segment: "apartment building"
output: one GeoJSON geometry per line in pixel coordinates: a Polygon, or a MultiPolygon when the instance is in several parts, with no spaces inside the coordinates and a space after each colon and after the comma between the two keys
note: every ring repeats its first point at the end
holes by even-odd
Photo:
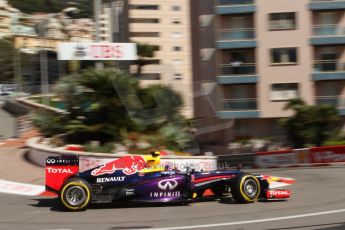
{"type": "Polygon", "coordinates": [[[192,3],[193,39],[193,51],[194,91],[200,90],[204,81],[214,82],[217,86],[217,97],[212,101],[214,109],[204,99],[196,98],[195,103],[200,105],[194,109],[197,118],[214,117],[215,122],[224,121],[234,121],[230,128],[220,129],[212,135],[203,136],[205,140],[225,144],[234,139],[249,138],[262,138],[281,134],[277,120],[291,115],[291,111],[283,110],[286,103],[293,98],[300,97],[308,104],[328,104],[335,105],[341,115],[345,115],[345,0],[301,0],[292,2],[288,0],[277,1],[273,0],[219,0],[213,1],[205,0],[202,4],[192,3]],[[208,55],[205,59],[202,54],[207,51],[208,55]],[[198,42],[197,38],[206,39],[198,42]]]}
{"type": "MultiPolygon", "coordinates": [[[[156,84],[160,84],[169,85],[180,93],[184,100],[185,105],[182,112],[188,117],[193,117],[192,69],[191,46],[190,0],[169,0],[159,1],[133,0],[123,1],[115,0],[113,1],[104,1],[102,14],[100,15],[101,35],[103,41],[122,41],[115,38],[111,34],[119,35],[118,31],[124,31],[128,30],[128,41],[159,46],[153,59],[153,64],[144,66],[140,79],[140,83],[145,86],[156,84]],[[127,20],[128,28],[118,28],[126,23],[120,14],[128,14],[127,20]],[[116,23],[122,19],[122,23],[116,23]]],[[[132,71],[136,71],[133,66],[132,71]]]]}

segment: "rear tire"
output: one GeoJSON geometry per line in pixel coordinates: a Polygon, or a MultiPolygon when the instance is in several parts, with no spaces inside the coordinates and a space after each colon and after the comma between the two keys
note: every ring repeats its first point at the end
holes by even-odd
{"type": "Polygon", "coordinates": [[[58,199],[60,204],[65,208],[70,211],[79,211],[86,210],[89,205],[91,201],[91,188],[89,184],[89,183],[82,179],[78,178],[72,178],[68,180],[62,185],[62,186],[59,193],[58,199]]]}
{"type": "Polygon", "coordinates": [[[231,192],[234,199],[239,203],[251,203],[256,202],[260,194],[261,190],[260,184],[258,180],[255,176],[249,175],[240,175],[234,179],[231,185],[231,192]]]}

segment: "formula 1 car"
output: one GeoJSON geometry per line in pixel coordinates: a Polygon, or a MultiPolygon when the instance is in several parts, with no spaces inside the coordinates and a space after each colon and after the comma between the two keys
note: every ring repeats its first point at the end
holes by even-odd
{"type": "Polygon", "coordinates": [[[251,203],[261,199],[269,200],[280,199],[289,199],[291,194],[289,190],[277,188],[283,186],[293,183],[294,179],[273,177],[262,175],[254,175],[248,174],[240,170],[224,171],[197,172],[193,171],[179,172],[181,171],[160,167],[160,154],[157,152],[150,155],[142,156],[135,155],[125,156],[94,168],[79,173],[79,160],[78,156],[72,156],[63,155],[56,157],[48,157],[46,160],[46,190],[58,194],[58,200],[61,205],[68,210],[75,211],[86,210],[90,203],[100,203],[118,201],[165,202],[176,202],[184,204],[201,199],[206,195],[210,195],[216,198],[227,196],[231,193],[234,200],[240,203],[251,203]]]}

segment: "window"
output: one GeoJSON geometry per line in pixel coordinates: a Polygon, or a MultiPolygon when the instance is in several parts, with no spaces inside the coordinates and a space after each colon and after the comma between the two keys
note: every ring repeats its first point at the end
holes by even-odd
{"type": "Polygon", "coordinates": [[[157,5],[144,5],[138,4],[134,4],[129,6],[130,9],[139,10],[159,10],[159,6],[157,5]]]}
{"type": "Polygon", "coordinates": [[[182,33],[178,32],[174,32],[171,34],[172,38],[181,38],[182,37],[182,33]]]}
{"type": "Polygon", "coordinates": [[[271,63],[274,64],[296,64],[297,62],[297,48],[273,48],[275,49],[271,49],[271,63]]]}
{"type": "Polygon", "coordinates": [[[174,80],[182,80],[182,74],[178,73],[175,73],[174,76],[174,80]]]}
{"type": "Polygon", "coordinates": [[[132,32],[131,34],[130,32],[130,37],[159,37],[160,35],[160,33],[158,32],[132,32]]]}
{"type": "Polygon", "coordinates": [[[161,77],[159,73],[142,73],[139,78],[139,80],[160,80],[161,78],[161,77]]]}
{"type": "Polygon", "coordinates": [[[173,51],[182,51],[182,47],[178,46],[174,46],[173,49],[173,51]]]}
{"type": "Polygon", "coordinates": [[[294,12],[290,12],[288,13],[273,13],[269,14],[269,29],[273,31],[276,30],[291,30],[296,29],[296,23],[295,14],[294,12]]]}
{"type": "Polygon", "coordinates": [[[132,18],[128,20],[130,21],[128,22],[133,23],[159,23],[159,19],[153,18],[132,18]]]}
{"type": "Polygon", "coordinates": [[[178,59],[174,60],[171,62],[175,65],[180,65],[184,62],[182,60],[178,59]]]}
{"type": "Polygon", "coordinates": [[[172,5],[172,11],[180,11],[181,9],[182,8],[178,5],[174,5],[173,7],[172,5]]]}
{"type": "Polygon", "coordinates": [[[275,84],[272,84],[271,87],[271,100],[274,101],[284,101],[296,98],[298,98],[299,95],[298,90],[298,84],[296,83],[279,83],[275,84]]]}
{"type": "Polygon", "coordinates": [[[181,24],[181,19],[177,18],[176,18],[172,20],[172,24],[181,24]]]}

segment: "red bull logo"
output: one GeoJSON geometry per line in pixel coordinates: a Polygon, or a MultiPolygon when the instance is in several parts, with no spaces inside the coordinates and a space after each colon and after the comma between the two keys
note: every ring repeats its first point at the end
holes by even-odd
{"type": "Polygon", "coordinates": [[[145,159],[141,156],[127,156],[105,164],[95,169],[91,172],[91,175],[96,176],[98,176],[106,174],[111,174],[118,170],[122,170],[123,173],[127,175],[131,175],[147,167],[147,165],[145,159]]]}

